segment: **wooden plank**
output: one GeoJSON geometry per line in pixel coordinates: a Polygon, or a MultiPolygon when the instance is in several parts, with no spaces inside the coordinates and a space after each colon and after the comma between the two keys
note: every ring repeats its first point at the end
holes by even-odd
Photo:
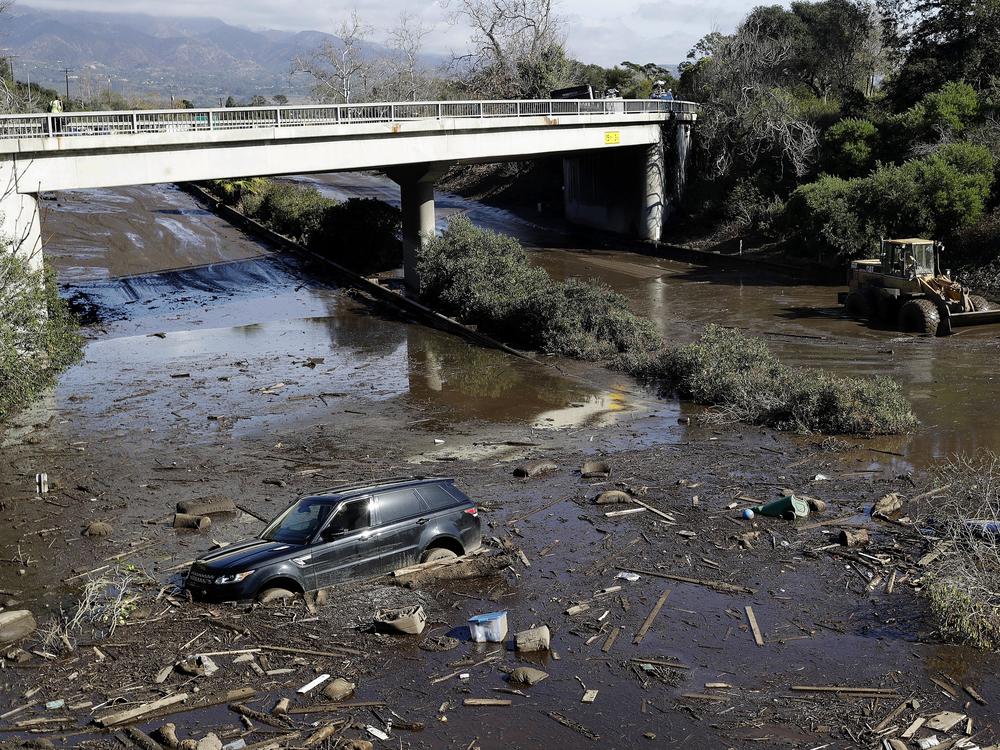
{"type": "Polygon", "coordinates": [[[595,701],[599,691],[595,689],[587,689],[581,699],[581,703],[587,703],[589,704],[595,701]]]}
{"type": "Polygon", "coordinates": [[[633,640],[633,644],[639,644],[643,639],[652,625],[653,622],[666,602],[672,590],[667,588],[662,594],[652,609],[633,640]]]}
{"type": "Polygon", "coordinates": [[[329,703],[316,704],[309,706],[292,708],[288,710],[288,714],[304,714],[328,712],[361,708],[374,708],[383,707],[386,705],[384,701],[367,701],[363,702],[329,703]]]}
{"type": "Polygon", "coordinates": [[[342,659],[345,653],[356,656],[365,656],[365,652],[356,649],[338,646],[328,646],[326,647],[342,653],[286,647],[267,645],[259,645],[254,648],[263,650],[302,655],[317,656],[331,658],[342,659]]]}
{"type": "Polygon", "coordinates": [[[179,693],[152,702],[143,704],[134,708],[101,717],[95,718],[95,723],[102,727],[109,727],[119,725],[166,707],[185,701],[188,697],[188,693],[179,693]]]}
{"type": "Polygon", "coordinates": [[[686,670],[691,668],[688,666],[677,662],[655,658],[646,658],[636,657],[628,660],[631,662],[643,664],[648,664],[656,666],[662,666],[675,669],[686,670]]]}
{"type": "Polygon", "coordinates": [[[901,738],[909,740],[908,739],[912,738],[917,731],[921,728],[926,721],[926,718],[922,717],[918,717],[900,734],[901,738]]]}
{"type": "Polygon", "coordinates": [[[612,518],[646,512],[647,509],[643,508],[635,508],[631,509],[607,512],[603,515],[608,518],[612,518]]]}
{"type": "Polygon", "coordinates": [[[757,647],[763,647],[765,644],[754,613],[751,605],[746,605],[745,610],[757,647]]]}
{"type": "Polygon", "coordinates": [[[614,628],[609,635],[602,647],[602,653],[608,653],[621,632],[622,628],[620,626],[614,628]]]}
{"type": "Polygon", "coordinates": [[[468,706],[490,706],[503,707],[512,705],[512,700],[506,699],[480,698],[467,698],[463,700],[463,705],[468,706]]]}
{"type": "Polygon", "coordinates": [[[872,731],[876,733],[880,732],[888,727],[896,720],[909,704],[909,700],[906,700],[893,709],[886,717],[875,726],[872,731]]]}
{"type": "Polygon", "coordinates": [[[672,523],[676,523],[676,518],[669,514],[663,512],[650,505],[643,502],[635,498],[632,498],[631,502],[640,506],[672,523]]]}

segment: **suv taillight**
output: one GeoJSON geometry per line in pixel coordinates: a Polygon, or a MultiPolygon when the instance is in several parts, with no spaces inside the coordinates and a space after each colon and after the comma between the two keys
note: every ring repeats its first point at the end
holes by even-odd
{"type": "Polygon", "coordinates": [[[473,516],[476,517],[478,516],[478,509],[475,507],[471,508],[469,508],[464,510],[464,512],[473,516]]]}

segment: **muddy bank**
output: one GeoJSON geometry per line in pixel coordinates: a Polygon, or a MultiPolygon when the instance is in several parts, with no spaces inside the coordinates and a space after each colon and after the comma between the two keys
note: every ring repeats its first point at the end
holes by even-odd
{"type": "MultiPolygon", "coordinates": [[[[873,746],[872,727],[914,695],[920,708],[901,710],[889,736],[896,736],[915,718],[950,710],[971,716],[978,741],[989,745],[1000,731],[992,706],[1000,697],[996,656],[937,643],[918,591],[925,544],[912,529],[868,519],[864,508],[890,489],[913,496],[911,484],[873,477],[854,460],[789,444],[763,432],[692,433],[684,446],[606,453],[613,474],[606,480],[582,480],[579,452],[543,446],[521,448],[529,457],[551,459],[559,468],[542,479],[515,479],[515,462],[451,461],[447,468],[480,505],[490,536],[525,556],[496,578],[428,583],[413,591],[376,583],[339,585],[314,613],[301,602],[286,608],[188,605],[171,587],[180,582],[177,570],[196,550],[249,535],[262,526],[249,515],[218,519],[208,534],[178,532],[152,517],[142,529],[118,520],[111,538],[83,541],[92,566],[119,552],[151,576],[140,609],[107,640],[80,634],[71,653],[52,646],[8,666],[9,696],[3,711],[35,703],[6,720],[62,719],[45,728],[72,732],[72,747],[110,747],[113,741],[86,729],[91,718],[184,692],[192,702],[244,686],[257,691],[243,703],[266,715],[279,697],[289,697],[294,711],[288,726],[245,725],[224,705],[171,713],[178,736],[244,738],[248,744],[297,730],[301,740],[315,730],[307,722],[349,719],[342,736],[372,738],[364,727],[372,725],[415,747],[536,747],[543,742],[569,746],[633,747],[637,744],[757,747],[873,746]],[[552,653],[526,656],[501,646],[469,643],[465,625],[469,615],[505,609],[513,631],[544,623],[552,629],[552,653]],[[429,614],[426,635],[450,635],[460,642],[451,652],[421,650],[422,636],[377,636],[368,631],[375,608],[419,604],[429,614]],[[739,519],[740,507],[775,496],[784,486],[828,501],[826,514],[799,522],[739,519]],[[343,676],[358,685],[346,708],[331,707],[319,690],[300,696],[296,690],[322,673],[343,676]],[[164,667],[199,653],[209,653],[220,671],[204,678],[172,673],[156,684],[164,667]],[[640,505],[593,505],[596,494],[623,487],[653,511],[609,517],[604,514],[640,505]],[[863,554],[830,546],[842,526],[866,527],[873,539],[863,554]],[[530,688],[510,684],[504,672],[521,665],[540,667],[550,678],[530,688]],[[866,689],[861,695],[792,690],[797,686],[866,689]],[[464,706],[466,699],[509,699],[509,707],[464,706]],[[59,699],[83,709],[45,709],[43,703],[59,699]],[[745,608],[751,607],[762,645],[758,645],[745,608]],[[972,687],[989,705],[971,700],[964,686],[972,687]],[[585,690],[598,690],[594,703],[580,702],[585,690]],[[638,581],[621,578],[622,570],[640,570],[638,581]],[[422,723],[419,733],[399,726],[422,723]]],[[[296,493],[346,474],[391,475],[411,471],[414,458],[392,447],[346,449],[341,437],[316,429],[295,440],[287,430],[275,435],[282,447],[241,440],[235,466],[227,449],[188,445],[185,463],[156,474],[159,509],[170,511],[174,499],[230,491],[236,475],[261,482],[259,491],[236,493],[245,509],[265,516],[296,493]]],[[[67,506],[63,518],[89,505],[57,490],[49,498],[67,506]]],[[[135,725],[150,732],[165,721],[140,718],[135,725]]]]}

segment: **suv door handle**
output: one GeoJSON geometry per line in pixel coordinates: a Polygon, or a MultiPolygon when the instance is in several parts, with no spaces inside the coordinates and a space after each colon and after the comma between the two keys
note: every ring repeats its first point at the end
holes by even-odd
{"type": "Polygon", "coordinates": [[[430,519],[426,518],[421,518],[416,521],[416,525],[421,526],[425,525],[428,521],[430,519]]]}

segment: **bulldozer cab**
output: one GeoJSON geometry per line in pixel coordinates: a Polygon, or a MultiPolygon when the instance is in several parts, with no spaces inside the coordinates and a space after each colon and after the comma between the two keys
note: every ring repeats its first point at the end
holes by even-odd
{"type": "Polygon", "coordinates": [[[883,240],[881,246],[881,269],[882,273],[906,279],[915,279],[919,277],[936,275],[936,246],[932,240],[918,239],[905,239],[901,240],[883,240]]]}

